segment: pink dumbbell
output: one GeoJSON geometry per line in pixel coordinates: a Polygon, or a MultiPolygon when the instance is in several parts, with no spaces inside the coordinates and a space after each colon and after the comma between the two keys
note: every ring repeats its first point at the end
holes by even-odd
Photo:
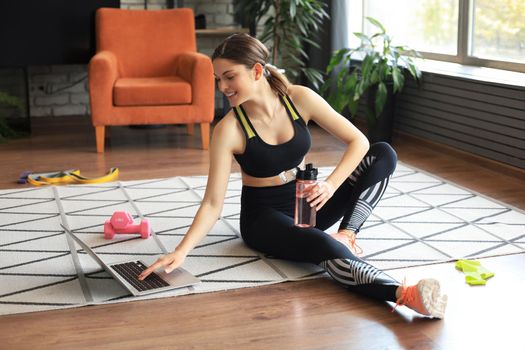
{"type": "Polygon", "coordinates": [[[141,220],[140,224],[134,224],[132,216],[128,212],[122,211],[117,211],[112,215],[111,219],[106,221],[104,225],[104,237],[107,239],[111,239],[117,234],[130,234],[139,233],[143,239],[147,239],[150,235],[151,230],[149,221],[146,219],[141,220]]]}

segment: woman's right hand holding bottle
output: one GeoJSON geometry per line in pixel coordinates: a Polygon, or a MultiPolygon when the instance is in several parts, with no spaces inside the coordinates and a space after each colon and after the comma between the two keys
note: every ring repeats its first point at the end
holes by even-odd
{"type": "Polygon", "coordinates": [[[177,268],[182,265],[187,255],[188,254],[177,248],[172,252],[162,256],[158,258],[156,262],[151,265],[141,273],[138,277],[139,280],[143,280],[149,275],[156,270],[162,267],[166,273],[170,273],[177,268]]]}

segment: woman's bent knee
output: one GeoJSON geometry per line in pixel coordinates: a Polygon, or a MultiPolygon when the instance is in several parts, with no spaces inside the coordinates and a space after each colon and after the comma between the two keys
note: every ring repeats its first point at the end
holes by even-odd
{"type": "Polygon", "coordinates": [[[369,152],[369,154],[376,156],[377,160],[381,162],[383,167],[391,173],[395,170],[397,162],[397,155],[395,151],[391,145],[385,142],[378,142],[371,145],[369,152]]]}

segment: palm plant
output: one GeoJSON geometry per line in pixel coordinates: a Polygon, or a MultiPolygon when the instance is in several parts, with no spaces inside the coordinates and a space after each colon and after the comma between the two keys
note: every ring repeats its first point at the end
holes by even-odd
{"type": "Polygon", "coordinates": [[[251,32],[254,36],[253,27],[266,16],[262,33],[258,38],[269,47],[271,58],[271,63],[285,70],[287,75],[293,82],[303,74],[317,88],[324,82],[323,74],[319,70],[306,66],[309,56],[303,48],[305,44],[309,44],[317,48],[321,47],[311,38],[319,31],[324,19],[330,17],[325,10],[326,4],[319,0],[237,0],[235,4],[237,17],[250,18],[248,26],[252,26],[251,32]]]}
{"type": "Polygon", "coordinates": [[[272,2],[267,0],[234,0],[234,6],[235,18],[236,22],[241,24],[244,27],[249,28],[250,35],[256,37],[257,33],[257,26],[262,18],[270,9],[272,2]]]}

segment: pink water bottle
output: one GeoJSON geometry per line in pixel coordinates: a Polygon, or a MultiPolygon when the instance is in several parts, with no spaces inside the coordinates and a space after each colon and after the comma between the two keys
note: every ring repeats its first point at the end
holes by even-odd
{"type": "Polygon", "coordinates": [[[299,227],[312,227],[316,225],[316,211],[315,207],[311,207],[305,198],[309,195],[311,188],[316,185],[317,179],[318,169],[313,167],[313,163],[306,164],[305,170],[298,169],[296,177],[296,196],[295,209],[294,224],[299,227]]]}

